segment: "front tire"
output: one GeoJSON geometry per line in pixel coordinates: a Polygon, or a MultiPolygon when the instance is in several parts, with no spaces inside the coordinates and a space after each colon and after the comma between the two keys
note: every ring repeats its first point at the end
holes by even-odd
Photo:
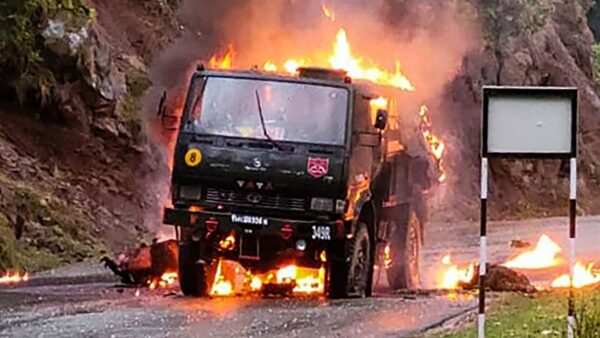
{"type": "Polygon", "coordinates": [[[328,288],[328,294],[330,298],[367,297],[370,293],[370,284],[372,269],[372,244],[367,225],[363,222],[359,222],[355,228],[354,236],[350,239],[346,240],[343,246],[343,250],[344,254],[342,259],[335,259],[335,255],[327,255],[333,258],[330,263],[329,269],[328,288]]]}
{"type": "Polygon", "coordinates": [[[190,241],[189,243],[181,244],[179,246],[178,273],[180,288],[184,295],[189,296],[199,297],[208,295],[208,287],[206,277],[206,267],[202,264],[198,264],[198,260],[200,259],[200,243],[190,241]]]}
{"type": "Polygon", "coordinates": [[[414,289],[418,288],[420,283],[419,270],[419,261],[421,249],[421,225],[416,213],[411,210],[405,216],[400,225],[396,227],[392,236],[390,245],[391,263],[387,270],[387,277],[389,286],[394,290],[403,289],[414,289]]]}

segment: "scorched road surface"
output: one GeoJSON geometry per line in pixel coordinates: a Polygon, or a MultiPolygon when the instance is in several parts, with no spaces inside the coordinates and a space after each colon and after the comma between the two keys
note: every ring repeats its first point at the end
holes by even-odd
{"type": "Polygon", "coordinates": [[[143,290],[135,297],[135,289],[127,289],[120,293],[109,284],[87,284],[83,285],[22,288],[0,293],[1,307],[0,336],[29,337],[81,336],[86,337],[254,337],[351,337],[414,336],[414,331],[439,323],[450,315],[461,313],[475,305],[471,299],[449,301],[441,296],[421,296],[411,299],[400,296],[383,296],[363,299],[330,301],[321,298],[305,299],[270,299],[248,298],[191,299],[178,296],[162,296],[162,292],[143,290]]]}
{"type": "MultiPolygon", "coordinates": [[[[332,301],[317,297],[296,299],[243,297],[208,299],[192,299],[155,290],[140,289],[138,296],[135,289],[118,289],[111,283],[94,283],[76,284],[64,277],[59,284],[35,286],[31,283],[14,288],[0,289],[0,336],[29,337],[162,337],[167,336],[186,337],[415,337],[428,328],[475,308],[476,300],[468,295],[453,297],[437,294],[406,296],[380,291],[374,298],[332,301]]],[[[478,259],[478,228],[476,224],[431,224],[426,231],[427,245],[422,258],[423,286],[432,288],[441,271],[441,256],[451,253],[455,262],[467,262],[478,259]]],[[[548,233],[566,249],[566,219],[547,219],[494,224],[489,225],[489,256],[493,262],[501,262],[514,253],[509,244],[512,239],[531,241],[533,245],[541,233],[548,233]]],[[[577,248],[578,255],[591,262],[600,256],[597,240],[600,236],[600,218],[592,217],[579,220],[580,239],[577,248]]],[[[75,276],[81,273],[73,268],[68,275],[75,276]]]]}

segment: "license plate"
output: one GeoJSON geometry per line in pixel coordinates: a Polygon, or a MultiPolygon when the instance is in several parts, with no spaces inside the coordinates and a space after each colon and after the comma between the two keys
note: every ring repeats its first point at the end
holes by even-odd
{"type": "Polygon", "coordinates": [[[325,226],[313,225],[312,228],[312,239],[315,240],[331,240],[331,229],[329,226],[325,226]]]}
{"type": "Polygon", "coordinates": [[[264,217],[259,216],[241,215],[236,214],[232,214],[231,219],[232,223],[244,224],[249,225],[254,225],[267,226],[268,224],[268,219],[264,217]]]}

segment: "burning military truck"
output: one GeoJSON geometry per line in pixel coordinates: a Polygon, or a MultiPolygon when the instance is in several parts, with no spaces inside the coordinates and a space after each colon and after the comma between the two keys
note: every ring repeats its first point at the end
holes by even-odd
{"type": "MultiPolygon", "coordinates": [[[[246,270],[258,275],[286,266],[324,269],[324,291],[331,298],[371,296],[374,267],[384,257],[390,286],[394,288],[413,288],[419,284],[419,255],[423,241],[423,226],[427,219],[424,195],[434,182],[439,166],[432,164],[430,153],[422,145],[424,139],[423,120],[412,114],[401,114],[400,96],[406,94],[389,87],[354,81],[343,71],[317,68],[300,68],[295,76],[255,71],[207,70],[200,65],[192,76],[181,120],[174,153],[172,179],[172,206],[164,210],[164,223],[175,226],[179,248],[179,280],[184,295],[199,296],[209,295],[217,279],[209,274],[209,267],[224,259],[239,262],[246,270]]],[[[293,276],[283,282],[294,283],[293,276]]]]}

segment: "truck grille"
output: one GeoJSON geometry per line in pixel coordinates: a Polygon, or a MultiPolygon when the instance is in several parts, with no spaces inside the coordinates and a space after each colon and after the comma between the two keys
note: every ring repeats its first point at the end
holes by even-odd
{"type": "Polygon", "coordinates": [[[228,205],[233,205],[257,207],[273,208],[300,211],[305,211],[305,201],[301,198],[295,198],[285,197],[278,195],[266,195],[255,192],[237,192],[230,190],[207,188],[206,191],[205,200],[209,202],[218,203],[228,205]]]}

